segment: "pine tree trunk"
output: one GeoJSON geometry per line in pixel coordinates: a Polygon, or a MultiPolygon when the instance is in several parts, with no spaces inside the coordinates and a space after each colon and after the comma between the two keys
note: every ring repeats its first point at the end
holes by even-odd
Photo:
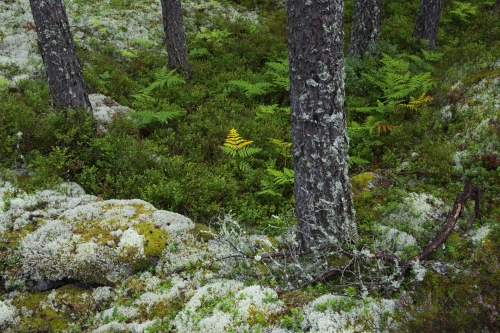
{"type": "Polygon", "coordinates": [[[49,88],[53,107],[58,108],[68,108],[72,109],[83,108],[91,109],[91,104],[85,88],[83,73],[79,63],[77,54],[70,29],[64,5],[61,0],[30,0],[30,3],[35,25],[42,57],[46,70],[49,88]]]}
{"type": "Polygon", "coordinates": [[[442,0],[421,0],[414,29],[413,36],[419,44],[423,40],[427,40],[428,44],[427,48],[430,50],[435,50],[437,37],[440,18],[442,10],[442,0]]]}
{"type": "Polygon", "coordinates": [[[168,55],[168,65],[169,69],[182,69],[186,77],[190,77],[190,71],[188,63],[185,40],[185,35],[183,23],[181,3],[180,0],[161,0],[164,31],[168,55]]]}
{"type": "Polygon", "coordinates": [[[343,0],[288,0],[288,41],[290,68],[291,127],[293,146],[293,156],[295,176],[294,192],[300,244],[303,249],[309,249],[316,246],[322,241],[346,241],[356,234],[350,182],[348,175],[348,154],[349,142],[347,136],[344,79],[343,32],[343,0]]]}
{"type": "Polygon", "coordinates": [[[381,15],[382,0],[355,0],[352,26],[350,42],[348,53],[348,57],[362,57],[365,53],[369,51],[369,45],[378,43],[380,35],[381,15]]]}
{"type": "Polygon", "coordinates": [[[500,11],[500,0],[496,0],[498,1],[492,6],[490,10],[491,12],[500,11]]]}

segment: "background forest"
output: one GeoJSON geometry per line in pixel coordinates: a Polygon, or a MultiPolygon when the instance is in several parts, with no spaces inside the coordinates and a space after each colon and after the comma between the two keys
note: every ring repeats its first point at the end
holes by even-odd
{"type": "MultiPolygon", "coordinates": [[[[27,0],[0,0],[0,177],[30,194],[69,181],[79,183],[87,193],[106,199],[142,199],[161,209],[180,213],[205,226],[211,225],[221,217],[229,215],[249,232],[277,237],[294,226],[293,169],[291,151],[286,3],[280,0],[257,0],[183,1],[190,80],[168,69],[159,1],[109,0],[105,1],[67,0],[65,4],[89,94],[102,94],[101,106],[125,106],[94,129],[92,116],[81,112],[60,113],[52,108],[41,59],[36,54],[36,34],[32,28],[27,0]],[[19,29],[24,37],[10,38],[19,29]]],[[[496,1],[486,0],[456,1],[444,0],[436,47],[433,52],[415,44],[412,35],[419,1],[383,0],[380,42],[363,58],[345,58],[345,78],[350,146],[350,173],[359,234],[368,245],[381,234],[380,220],[391,220],[395,228],[412,235],[414,226],[395,212],[417,201],[414,217],[424,216],[423,206],[430,208],[442,223],[456,195],[469,182],[482,188],[480,220],[473,217],[472,203],[442,248],[429,258],[428,272],[417,282],[411,277],[392,291],[371,290],[370,297],[390,297],[399,303],[393,319],[401,323],[392,331],[460,332],[500,330],[498,312],[500,308],[500,105],[500,12],[490,10],[496,1]]],[[[280,296],[287,310],[272,320],[286,332],[300,332],[302,305],[328,292],[358,297],[362,291],[342,285],[335,278],[280,296]]],[[[424,219],[418,240],[423,247],[440,231],[441,224],[424,219]]],[[[347,55],[354,1],[347,0],[345,10],[345,43],[347,55]]],[[[0,269],[9,266],[7,250],[12,244],[0,241],[0,269]]],[[[349,309],[349,302],[326,305],[339,311],[349,309]]],[[[402,251],[408,258],[416,253],[417,246],[405,246],[402,251]]],[[[150,332],[168,331],[163,327],[151,328],[150,332]]],[[[168,315],[173,318],[178,308],[172,307],[168,315]]],[[[4,198],[5,211],[11,207],[4,198]]]]}

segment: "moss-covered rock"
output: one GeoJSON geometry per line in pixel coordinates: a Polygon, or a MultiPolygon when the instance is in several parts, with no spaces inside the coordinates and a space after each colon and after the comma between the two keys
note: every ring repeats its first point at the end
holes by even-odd
{"type": "Polygon", "coordinates": [[[15,238],[19,245],[20,260],[1,273],[6,281],[12,281],[8,287],[34,282],[39,289],[54,286],[55,281],[68,280],[88,283],[111,284],[136,272],[156,265],[165,248],[178,242],[178,238],[194,228],[194,223],[189,219],[179,214],[155,209],[152,205],[141,200],[111,200],[103,201],[96,197],[87,195],[75,184],[64,184],[52,191],[44,191],[29,195],[14,189],[10,183],[4,183],[2,189],[6,189],[1,200],[5,202],[5,193],[9,193],[9,202],[8,209],[2,213],[0,220],[0,238],[12,242],[15,238]]]}

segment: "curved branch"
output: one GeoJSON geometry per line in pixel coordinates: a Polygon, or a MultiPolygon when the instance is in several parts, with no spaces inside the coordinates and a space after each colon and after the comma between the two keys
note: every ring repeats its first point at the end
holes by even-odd
{"type": "Polygon", "coordinates": [[[426,258],[437,250],[439,246],[443,244],[455,226],[463,210],[465,204],[468,199],[472,197],[475,201],[475,217],[480,218],[479,204],[480,196],[480,190],[476,185],[466,184],[463,192],[457,194],[453,207],[452,213],[451,211],[440,234],[418,254],[411,258],[403,262],[403,269],[401,275],[403,275],[413,262],[422,260],[426,258]]]}

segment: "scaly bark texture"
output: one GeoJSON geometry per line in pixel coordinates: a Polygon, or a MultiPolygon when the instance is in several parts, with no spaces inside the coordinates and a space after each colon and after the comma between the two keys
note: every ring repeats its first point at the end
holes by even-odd
{"type": "Polygon", "coordinates": [[[42,57],[46,70],[49,88],[53,107],[58,108],[68,108],[72,109],[83,108],[91,109],[91,104],[87,93],[85,89],[83,73],[79,63],[76,50],[70,29],[64,5],[61,0],[30,0],[31,7],[42,57]]]}
{"type": "Polygon", "coordinates": [[[496,0],[498,1],[492,6],[490,10],[491,12],[500,11],[500,0],[496,0]]]}
{"type": "Polygon", "coordinates": [[[179,0],[161,0],[164,31],[168,55],[168,65],[169,69],[182,69],[186,77],[190,77],[190,71],[188,63],[185,39],[185,34],[183,24],[181,1],[179,0]]]}
{"type": "Polygon", "coordinates": [[[292,134],[295,181],[294,187],[300,244],[303,249],[310,249],[325,241],[346,241],[356,235],[350,180],[348,176],[348,155],[349,143],[347,135],[344,81],[343,30],[343,0],[288,0],[288,42],[290,69],[291,129],[292,134]]]}
{"type": "Polygon", "coordinates": [[[378,43],[380,35],[381,15],[382,0],[355,0],[351,35],[348,53],[348,57],[362,57],[368,50],[369,45],[378,43]]]}
{"type": "Polygon", "coordinates": [[[419,44],[421,40],[428,40],[428,50],[435,50],[437,37],[440,18],[442,10],[442,0],[421,0],[414,29],[413,36],[419,44]]]}

